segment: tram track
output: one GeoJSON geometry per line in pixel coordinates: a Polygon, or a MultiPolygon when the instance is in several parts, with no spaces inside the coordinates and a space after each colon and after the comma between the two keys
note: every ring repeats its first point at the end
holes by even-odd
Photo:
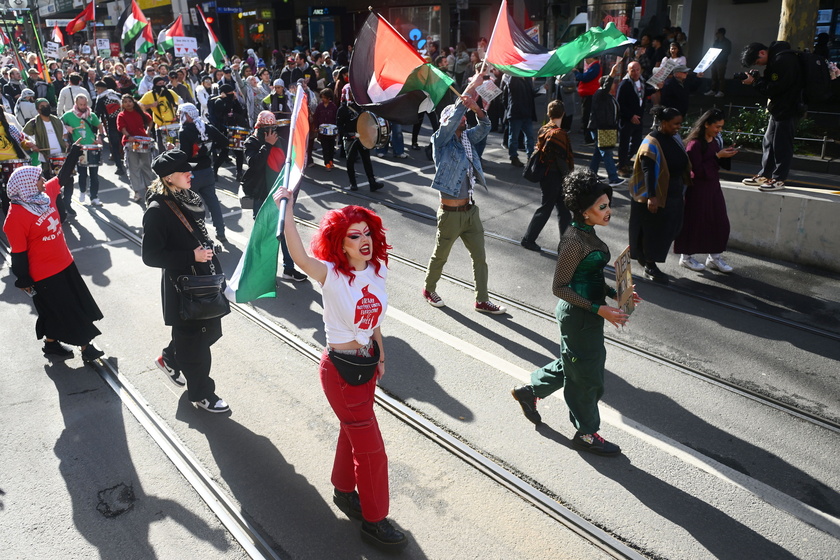
{"type": "MultiPolygon", "coordinates": [[[[376,403],[398,420],[408,426],[504,488],[612,557],[620,559],[643,560],[644,556],[606,531],[559,503],[556,498],[539,489],[523,478],[474,448],[458,436],[444,429],[428,418],[377,387],[375,395],[376,403]]],[[[162,419],[155,413],[139,391],[121,374],[106,355],[102,360],[89,364],[120,399],[211,509],[221,522],[252,558],[279,559],[270,544],[271,538],[265,535],[246,518],[162,419]]],[[[264,317],[251,305],[230,302],[232,308],[315,363],[320,361],[320,350],[264,317]]],[[[110,220],[96,212],[90,212],[94,220],[108,227],[139,247],[142,239],[127,225],[116,219],[110,220]]],[[[9,249],[2,239],[0,250],[5,260],[9,260],[9,249]]]]}

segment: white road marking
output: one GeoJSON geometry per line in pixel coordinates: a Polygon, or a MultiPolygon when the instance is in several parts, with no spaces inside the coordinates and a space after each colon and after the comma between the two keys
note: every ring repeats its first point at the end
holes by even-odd
{"type": "MultiPolygon", "coordinates": [[[[603,421],[641,440],[674,457],[742,490],[749,492],[771,505],[835,537],[840,539],[840,520],[816,509],[766,484],[745,475],[624,416],[614,409],[602,403],[598,403],[603,421]]],[[[504,373],[519,381],[527,384],[531,382],[530,372],[487,351],[439,329],[389,305],[386,315],[398,321],[504,373]]],[[[562,392],[558,391],[551,397],[562,399],[562,392]]]]}
{"type": "Polygon", "coordinates": [[[74,253],[86,250],[98,248],[107,246],[111,246],[124,243],[128,241],[127,237],[111,241],[107,241],[95,244],[75,248],[70,250],[71,253],[74,253]]]}

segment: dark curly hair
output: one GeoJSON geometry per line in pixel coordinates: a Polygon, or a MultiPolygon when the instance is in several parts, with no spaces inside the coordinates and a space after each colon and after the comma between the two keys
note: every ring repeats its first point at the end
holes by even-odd
{"type": "Polygon", "coordinates": [[[582,221],[584,212],[590,208],[602,195],[606,194],[611,202],[613,194],[612,188],[601,180],[597,174],[587,169],[579,169],[571,172],[565,177],[563,187],[563,202],[572,213],[576,221],[582,221]]]}

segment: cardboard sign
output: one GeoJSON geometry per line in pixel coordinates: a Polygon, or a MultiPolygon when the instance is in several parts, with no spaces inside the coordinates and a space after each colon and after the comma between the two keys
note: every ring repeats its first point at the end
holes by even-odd
{"type": "Polygon", "coordinates": [[[88,55],[91,53],[91,49],[90,45],[86,44],[84,45],[82,45],[81,52],[84,55],[88,55]]]}
{"type": "Polygon", "coordinates": [[[174,54],[176,57],[195,56],[197,55],[197,39],[193,37],[173,37],[174,45],[174,54]]]}
{"type": "Polygon", "coordinates": [[[47,41],[45,44],[44,53],[45,57],[51,58],[55,59],[58,58],[58,52],[60,44],[55,42],[47,41]]]}
{"type": "Polygon", "coordinates": [[[615,269],[616,285],[618,307],[625,313],[630,315],[635,308],[633,296],[634,291],[631,267],[630,247],[628,246],[619,256],[614,264],[615,269]]]}
{"type": "Polygon", "coordinates": [[[722,50],[718,48],[710,48],[706,53],[702,59],[697,65],[694,69],[694,72],[698,74],[703,72],[711,66],[722,50]]]}
{"type": "Polygon", "coordinates": [[[96,38],[96,49],[99,55],[104,58],[111,56],[111,47],[109,39],[96,38]]]}

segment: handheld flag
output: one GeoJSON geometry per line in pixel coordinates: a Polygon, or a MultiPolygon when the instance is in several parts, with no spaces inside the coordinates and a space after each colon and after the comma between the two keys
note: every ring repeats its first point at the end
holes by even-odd
{"type": "Polygon", "coordinates": [[[53,42],[55,42],[63,46],[65,43],[63,35],[58,25],[56,24],[53,29],[51,38],[53,42]]]}
{"type": "Polygon", "coordinates": [[[354,46],[354,54],[349,67],[349,80],[356,103],[380,117],[402,124],[412,124],[416,122],[418,113],[432,110],[455,81],[432,64],[427,64],[422,56],[383,18],[375,13],[371,13],[358,34],[354,46]]]}
{"type": "Polygon", "coordinates": [[[117,23],[116,30],[120,35],[119,42],[124,48],[140,37],[144,29],[149,26],[149,22],[138,5],[136,0],[132,0],[126,8],[117,23]]]}
{"type": "Polygon", "coordinates": [[[302,85],[298,85],[292,115],[290,134],[285,164],[270,189],[266,199],[258,211],[252,232],[245,250],[233,274],[227,283],[226,294],[231,301],[242,303],[265,297],[275,297],[279,247],[279,235],[282,231],[285,205],[279,210],[272,196],[281,185],[293,193],[297,190],[306,164],[306,151],[310,129],[309,117],[310,113],[306,93],[302,85]]]}
{"type": "Polygon", "coordinates": [[[79,15],[68,23],[65,29],[70,36],[80,31],[84,30],[88,22],[93,21],[95,22],[95,1],[91,0],[79,15]]]}
{"type": "Polygon", "coordinates": [[[135,53],[148,53],[154,50],[154,37],[152,31],[151,24],[148,24],[143,28],[141,33],[138,36],[135,42],[135,53]]]}
{"type": "Polygon", "coordinates": [[[204,61],[207,64],[213,65],[215,68],[220,69],[224,67],[227,54],[225,50],[219,41],[213,30],[207,21],[202,9],[201,9],[200,5],[196,5],[196,9],[200,15],[207,31],[210,44],[210,53],[204,61]]]}
{"type": "Polygon", "coordinates": [[[174,37],[184,37],[185,35],[181,14],[173,22],[159,33],[157,39],[157,51],[162,54],[168,50],[174,48],[174,37]]]}
{"type": "Polygon", "coordinates": [[[593,27],[573,41],[550,52],[532,40],[514,21],[508,12],[506,0],[503,0],[488,46],[485,61],[506,74],[524,77],[550,77],[565,74],[574,68],[584,58],[596,55],[606,50],[617,47],[627,42],[626,36],[620,32],[612,21],[604,29],[593,27]]]}

